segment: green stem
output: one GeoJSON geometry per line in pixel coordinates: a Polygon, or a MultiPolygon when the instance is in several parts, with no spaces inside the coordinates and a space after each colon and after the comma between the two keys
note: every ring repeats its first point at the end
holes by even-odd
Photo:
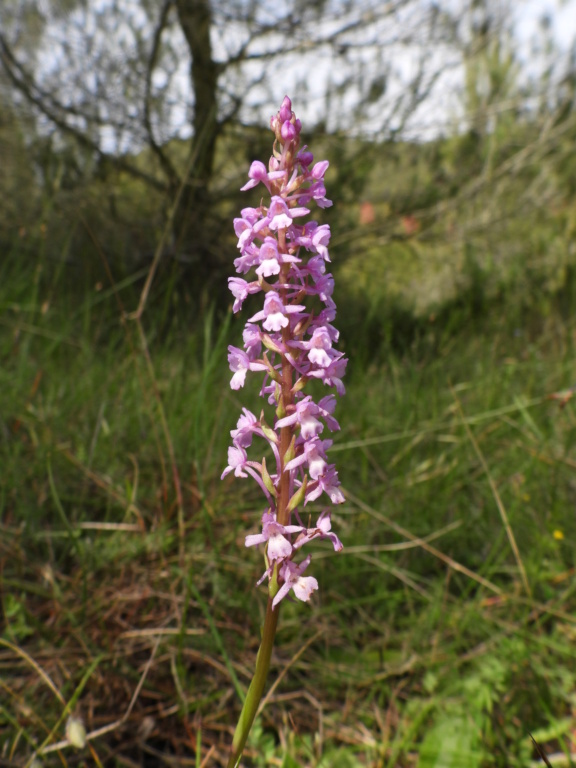
{"type": "MultiPolygon", "coordinates": [[[[279,606],[273,609],[272,602],[279,589],[278,580],[278,565],[274,564],[269,585],[269,596],[262,634],[261,644],[257,655],[255,671],[246,696],[235,731],[227,768],[237,768],[262,698],[269,670],[271,657],[279,616],[279,606]]],[[[280,459],[278,473],[279,478],[278,497],[276,504],[277,520],[282,525],[288,525],[290,515],[288,508],[290,493],[290,477],[284,470],[286,463],[286,455],[291,445],[295,427],[286,426],[280,430],[280,444],[279,449],[280,459]]],[[[282,372],[280,404],[284,416],[289,406],[293,404],[294,396],[292,392],[292,366],[286,356],[282,354],[282,372]]],[[[280,229],[278,236],[280,251],[287,254],[285,230],[280,229]]],[[[289,327],[281,329],[283,341],[287,345],[291,338],[289,327]]],[[[287,266],[283,266],[279,281],[284,284],[288,282],[287,266]]],[[[266,558],[266,566],[270,563],[266,558]]]]}
{"type": "Polygon", "coordinates": [[[237,768],[253,723],[263,694],[270,665],[271,656],[276,632],[279,614],[279,606],[272,608],[272,598],[269,598],[263,627],[261,644],[257,655],[255,672],[247,693],[239,718],[234,735],[229,759],[226,768],[237,768]]]}

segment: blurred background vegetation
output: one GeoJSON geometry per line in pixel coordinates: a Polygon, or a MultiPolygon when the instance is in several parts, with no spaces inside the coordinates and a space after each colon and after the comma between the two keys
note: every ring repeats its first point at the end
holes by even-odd
{"type": "Polygon", "coordinates": [[[243,320],[231,319],[227,281],[237,249],[231,219],[258,194],[239,192],[252,159],[268,160],[272,146],[266,122],[288,92],[314,156],[329,159],[328,194],[336,205],[320,214],[330,225],[342,345],[350,358],[347,396],[338,407],[342,430],[333,449],[348,500],[334,520],[346,548],[340,557],[315,556],[320,595],[313,606],[286,606],[271,678],[281,675],[251,739],[245,766],[418,766],[425,768],[540,765],[530,732],[558,765],[573,765],[576,749],[575,590],[574,311],[576,296],[576,47],[565,36],[576,6],[477,0],[438,4],[407,0],[291,0],[271,6],[247,0],[44,0],[4,0],[0,8],[0,448],[2,454],[0,545],[0,765],[29,766],[36,754],[45,765],[222,765],[253,664],[265,595],[253,587],[262,567],[256,553],[244,551],[243,536],[257,528],[261,503],[255,490],[232,478],[220,483],[230,433],[242,405],[259,409],[256,390],[230,392],[225,347],[239,338],[243,320]],[[83,719],[90,738],[81,751],[67,743],[65,725],[71,713],[83,719]]]}

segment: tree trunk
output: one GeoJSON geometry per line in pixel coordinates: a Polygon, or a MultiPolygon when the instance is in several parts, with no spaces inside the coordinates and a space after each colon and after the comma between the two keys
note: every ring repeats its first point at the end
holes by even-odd
{"type": "Polygon", "coordinates": [[[190,76],[194,94],[193,135],[191,150],[195,159],[175,219],[177,244],[188,252],[193,246],[193,255],[198,261],[194,273],[200,280],[211,272],[210,255],[206,250],[208,243],[210,211],[209,184],[213,173],[216,143],[220,129],[217,112],[217,96],[218,64],[213,60],[210,34],[212,22],[210,0],[176,0],[179,21],[191,53],[190,76]]]}

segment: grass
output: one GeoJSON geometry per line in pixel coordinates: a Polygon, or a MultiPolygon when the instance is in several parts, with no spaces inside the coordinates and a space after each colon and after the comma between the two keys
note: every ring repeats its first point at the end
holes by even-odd
{"type": "MultiPolygon", "coordinates": [[[[574,384],[574,327],[554,312],[525,328],[487,317],[473,327],[454,321],[449,332],[433,325],[406,349],[382,347],[375,356],[349,329],[344,341],[353,352],[347,395],[337,410],[342,428],[332,452],[348,497],[334,524],[346,546],[339,557],[318,546],[313,565],[321,590],[311,606],[287,604],[282,613],[271,681],[280,676],[252,735],[244,766],[502,767],[539,765],[529,733],[562,765],[568,765],[576,725],[575,618],[575,407],[547,397],[574,384]]],[[[232,477],[220,482],[229,436],[242,405],[258,408],[255,390],[234,394],[229,388],[225,344],[239,331],[205,317],[202,331],[164,330],[146,313],[140,329],[120,312],[136,308],[138,293],[130,282],[114,291],[86,283],[75,297],[65,286],[61,271],[38,264],[34,277],[7,258],[1,283],[0,447],[2,462],[0,564],[4,626],[0,639],[0,765],[28,765],[36,750],[45,765],[223,765],[242,694],[250,680],[265,603],[265,591],[254,586],[262,568],[261,556],[243,547],[243,535],[256,530],[261,503],[255,488],[232,477]],[[80,753],[65,743],[65,720],[72,711],[83,718],[90,737],[80,753]]]]}

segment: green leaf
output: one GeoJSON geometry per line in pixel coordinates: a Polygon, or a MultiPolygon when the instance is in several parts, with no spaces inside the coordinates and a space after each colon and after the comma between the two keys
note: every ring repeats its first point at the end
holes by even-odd
{"type": "Polygon", "coordinates": [[[421,746],[420,753],[419,768],[473,768],[481,765],[482,759],[482,752],[476,748],[478,734],[473,722],[463,716],[453,713],[447,712],[440,715],[433,726],[427,733],[421,746]]]}

